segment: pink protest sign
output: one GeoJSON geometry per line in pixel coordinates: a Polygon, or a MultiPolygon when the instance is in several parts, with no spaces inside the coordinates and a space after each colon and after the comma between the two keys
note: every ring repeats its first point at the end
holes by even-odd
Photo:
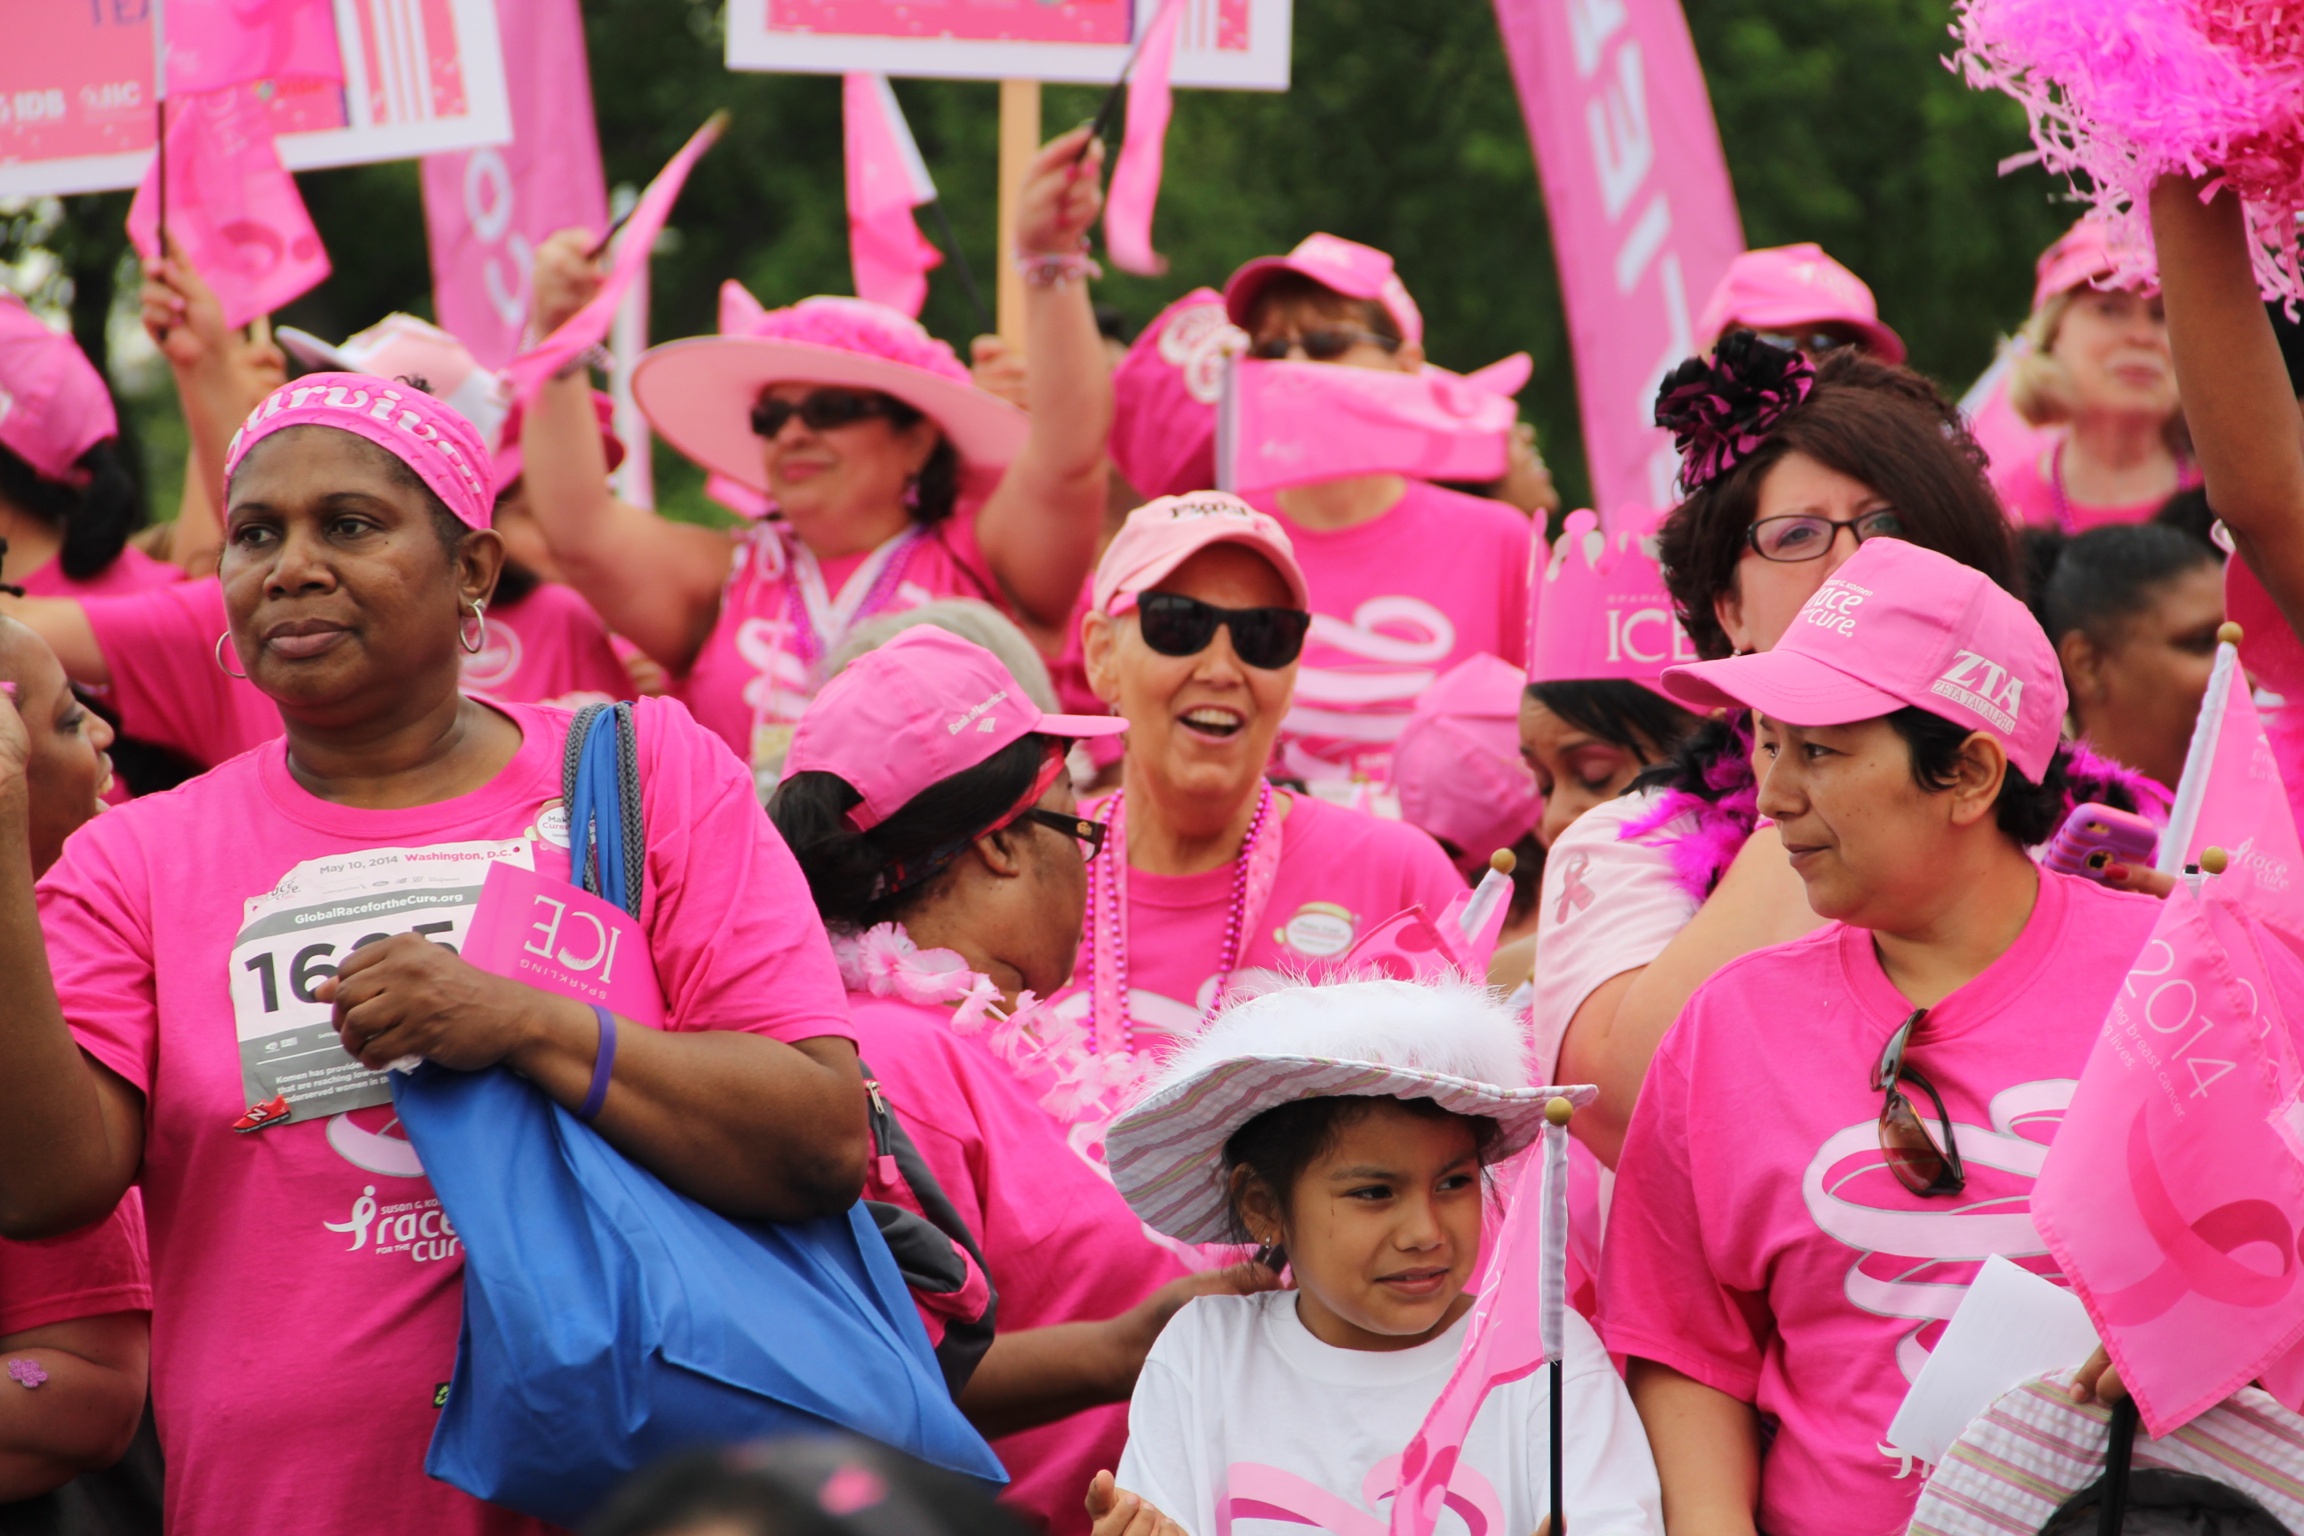
{"type": "Polygon", "coordinates": [[[619,1017],[654,1029],[663,1025],[665,1006],[645,934],[627,912],[561,878],[499,862],[491,865],[465,939],[464,958],[486,972],[607,1008],[619,1017]]]}
{"type": "MultiPolygon", "coordinates": [[[[2046,1159],[2032,1199],[2033,1216],[2053,1257],[2081,1297],[2154,1438],[2165,1436],[2236,1390],[2304,1341],[2304,1284],[2299,1284],[2299,1238],[2304,1236],[2304,1089],[2289,1016],[2304,993],[2304,935],[2268,918],[2251,871],[2239,866],[2208,881],[2197,902],[2182,888],[2168,898],[2154,933],[2122,987],[2046,1159]]],[[[2298,1407],[2304,1382],[2288,1370],[2266,1380],[2298,1407]]]]}
{"type": "Polygon", "coordinates": [[[1503,473],[1516,410],[1510,399],[1436,367],[1412,374],[1325,364],[1247,359],[1236,362],[1233,385],[1236,413],[1231,489],[1244,493],[1360,474],[1393,473],[1442,480],[1493,480],[1503,473]]]}
{"type": "Polygon", "coordinates": [[[345,77],[331,0],[172,0],[165,10],[170,95],[217,90],[260,81],[319,80],[341,83],[345,77]]]}
{"type": "Polygon", "coordinates": [[[1577,368],[1578,390],[1595,502],[1610,520],[1621,506],[1672,507],[1678,463],[1669,435],[1653,424],[1654,397],[1662,375],[1709,340],[1693,334],[1692,318],[1744,244],[1740,221],[1703,78],[1678,0],[1494,0],[1506,52],[1538,162],[1577,368]]]}
{"type": "Polygon", "coordinates": [[[485,368],[500,368],[518,352],[523,335],[535,247],[552,232],[569,227],[604,229],[608,213],[578,0],[501,0],[498,19],[505,42],[505,80],[514,128],[512,142],[424,158],[423,193],[439,324],[462,340],[485,368]]]}
{"type": "Polygon", "coordinates": [[[768,0],[767,24],[771,30],[887,37],[948,37],[960,39],[1099,43],[1126,42],[1129,23],[1126,0],[1063,0],[1018,6],[1011,0],[961,0],[924,8],[913,0],[768,0]]]}

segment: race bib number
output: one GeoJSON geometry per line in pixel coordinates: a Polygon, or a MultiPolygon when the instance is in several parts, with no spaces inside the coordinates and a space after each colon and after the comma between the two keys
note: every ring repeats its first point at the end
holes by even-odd
{"type": "Polygon", "coordinates": [[[367,944],[410,931],[460,952],[489,870],[497,862],[533,870],[533,847],[525,837],[406,848],[368,849],[299,863],[268,894],[248,899],[229,961],[229,980],[247,1102],[253,1105],[284,1097],[290,1124],[391,1101],[387,1074],[367,1068],[341,1047],[328,1006],[312,992],[350,953],[367,944]]]}

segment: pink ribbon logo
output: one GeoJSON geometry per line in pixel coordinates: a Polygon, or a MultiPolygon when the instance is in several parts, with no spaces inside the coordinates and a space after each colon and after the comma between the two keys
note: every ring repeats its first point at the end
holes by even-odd
{"type": "Polygon", "coordinates": [[[2230,1306],[2255,1309],[2270,1306],[2286,1295],[2294,1283],[2298,1258],[2297,1237],[2279,1206],[2262,1199],[2242,1199],[2217,1206],[2194,1220],[2186,1220],[2167,1191],[2149,1143],[2143,1110],[2137,1112],[2127,1140],[2127,1172],[2145,1227],[2164,1258],[2162,1265],[2144,1280],[2097,1298],[2107,1321],[2132,1326],[2160,1317],[2193,1293],[2230,1306]],[[2268,1273],[2230,1257],[2236,1250],[2261,1244],[2279,1256],[2278,1273],[2268,1273]]]}
{"type": "Polygon", "coordinates": [[[1556,912],[1556,921],[1565,923],[1572,913],[1590,907],[1596,898],[1582,877],[1589,867],[1592,858],[1588,852],[1578,851],[1561,865],[1562,889],[1556,912]]]}
{"type": "MultiPolygon", "coordinates": [[[[1388,1536],[1387,1520],[1289,1471],[1254,1463],[1233,1463],[1227,1470],[1225,1491],[1217,1501],[1217,1536],[1231,1536],[1234,1520],[1242,1518],[1279,1521],[1323,1529],[1333,1536],[1388,1536]]],[[[1493,1487],[1477,1470],[1459,1465],[1451,1470],[1445,1502],[1464,1521],[1469,1536],[1507,1536],[1500,1501],[1493,1487]]],[[[1362,1498],[1369,1507],[1395,1496],[1400,1486],[1401,1458],[1393,1455],[1373,1466],[1363,1484],[1362,1498]]]]}

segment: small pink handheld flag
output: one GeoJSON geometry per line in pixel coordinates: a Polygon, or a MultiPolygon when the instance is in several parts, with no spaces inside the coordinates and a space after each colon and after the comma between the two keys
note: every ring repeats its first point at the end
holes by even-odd
{"type": "Polygon", "coordinates": [[[1122,147],[1111,178],[1104,219],[1108,248],[1114,263],[1123,270],[1142,275],[1160,275],[1168,265],[1152,248],[1151,225],[1163,170],[1164,140],[1172,109],[1170,79],[1177,34],[1183,11],[1182,0],[1163,0],[1138,47],[1128,94],[1122,147]]]}
{"type": "Polygon", "coordinates": [[[1320,363],[1243,359],[1234,365],[1231,477],[1225,488],[1241,494],[1354,475],[1388,473],[1443,480],[1492,480],[1504,474],[1516,409],[1510,397],[1468,377],[1431,367],[1414,374],[1320,363]]]}
{"type": "Polygon", "coordinates": [[[847,215],[856,295],[917,317],[928,293],[927,273],[942,262],[942,253],[920,233],[912,210],[934,202],[938,194],[886,75],[851,71],[843,77],[847,215]]]}
{"type": "Polygon", "coordinates": [[[646,187],[614,239],[614,251],[607,274],[592,299],[544,339],[514,358],[504,369],[514,403],[524,403],[544,381],[607,337],[623,296],[649,260],[652,248],[691,169],[725,129],[729,114],[723,109],[710,117],[646,187]]]}
{"type": "Polygon", "coordinates": [[[2287,793],[2237,652],[2244,639],[2239,625],[2227,623],[2220,631],[2218,652],[2175,799],[2159,862],[2161,871],[2174,874],[2199,863],[2205,847],[2222,847],[2235,864],[2247,866],[2253,875],[2255,900],[2304,929],[2304,856],[2287,793]]]}

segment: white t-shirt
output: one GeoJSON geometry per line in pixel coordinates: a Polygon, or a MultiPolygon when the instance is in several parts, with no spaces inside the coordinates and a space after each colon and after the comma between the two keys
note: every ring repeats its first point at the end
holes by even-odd
{"type": "Polygon", "coordinates": [[[1660,790],[1626,795],[1593,808],[1571,824],[1547,853],[1539,903],[1531,1037],[1534,1081],[1552,1082],[1565,1032],[1583,1002],[1608,979],[1652,963],[1702,905],[1681,885],[1670,851],[1671,840],[1694,829],[1693,817],[1681,817],[1637,841],[1621,840],[1622,829],[1655,810],[1660,790]]]}
{"type": "MultiPolygon", "coordinates": [[[[1293,1290],[1249,1296],[1211,1296],[1191,1301],[1163,1331],[1145,1363],[1130,1406],[1128,1442],[1117,1474],[1119,1485],[1145,1498],[1195,1536],[1298,1536],[1307,1523],[1342,1536],[1382,1536],[1401,1455],[1448,1379],[1465,1339],[1469,1316],[1426,1344],[1390,1353],[1339,1349],[1317,1340],[1300,1322],[1293,1290]]],[[[1568,1313],[1565,1513],[1577,1536],[1660,1536],[1663,1530],[1658,1482],[1645,1434],[1621,1381],[1585,1319],[1568,1313]]],[[[1528,1536],[1549,1508],[1548,1370],[1492,1391],[1470,1430],[1448,1502],[1470,1501],[1491,1536],[1528,1536]]],[[[1436,1536],[1460,1536],[1479,1527],[1455,1507],[1443,1507],[1436,1536]]]]}

